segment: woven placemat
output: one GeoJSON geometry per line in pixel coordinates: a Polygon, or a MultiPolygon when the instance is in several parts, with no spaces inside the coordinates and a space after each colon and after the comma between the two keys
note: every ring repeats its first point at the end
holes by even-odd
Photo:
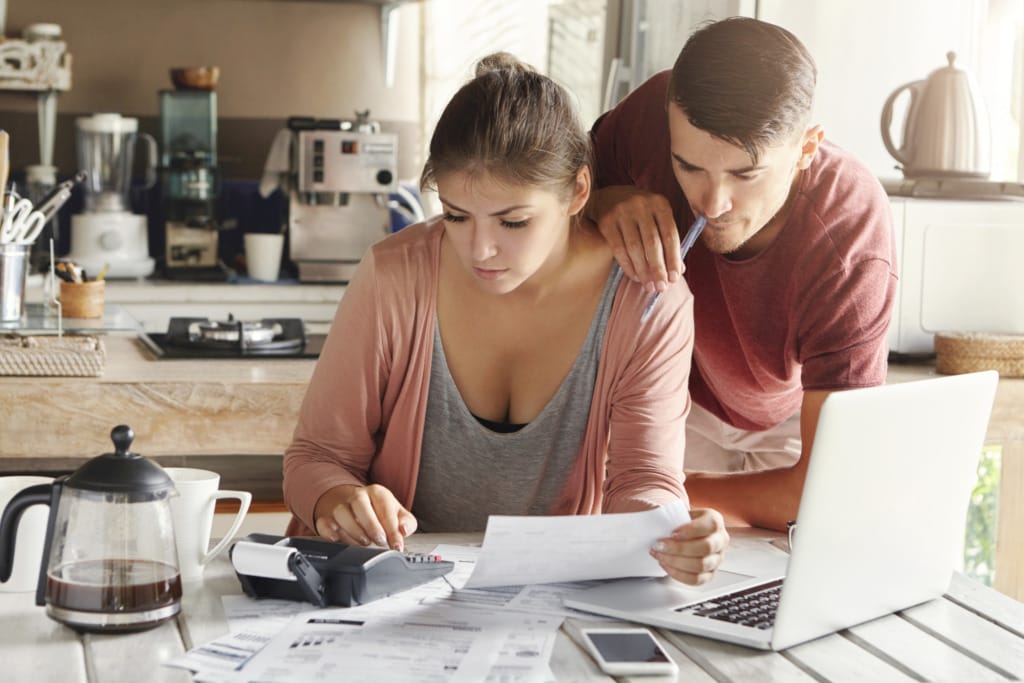
{"type": "Polygon", "coordinates": [[[968,332],[946,332],[935,335],[936,371],[945,374],[959,374],[987,370],[997,370],[1002,377],[1024,377],[1024,335],[968,332]]]}
{"type": "Polygon", "coordinates": [[[0,376],[98,376],[102,374],[105,362],[105,350],[102,340],[95,336],[66,335],[62,337],[47,335],[30,336],[14,335],[0,336],[0,376]]]}

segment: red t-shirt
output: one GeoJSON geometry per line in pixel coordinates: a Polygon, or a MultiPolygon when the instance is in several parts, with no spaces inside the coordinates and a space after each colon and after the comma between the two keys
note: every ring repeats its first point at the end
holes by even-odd
{"type": "MultiPolygon", "coordinates": [[[[695,341],[690,390],[694,401],[731,425],[747,430],[763,430],[781,423],[799,410],[804,390],[837,390],[882,384],[886,378],[887,335],[896,289],[896,254],[889,202],[879,182],[861,161],[825,140],[810,167],[802,173],[791,216],[774,241],[759,255],[737,262],[709,252],[699,240],[687,256],[685,277],[694,295],[695,341]]],[[[655,75],[595,122],[596,186],[630,185],[666,196],[672,205],[677,226],[684,229],[695,220],[673,174],[665,99],[669,71],[655,75]]]]}

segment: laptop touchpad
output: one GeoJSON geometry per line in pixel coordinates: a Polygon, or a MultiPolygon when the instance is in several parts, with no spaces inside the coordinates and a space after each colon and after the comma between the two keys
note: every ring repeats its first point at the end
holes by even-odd
{"type": "Polygon", "coordinates": [[[698,586],[688,586],[668,577],[652,579],[627,579],[615,581],[582,592],[574,596],[573,602],[582,603],[593,601],[609,608],[636,611],[671,608],[705,600],[710,593],[721,594],[724,587],[743,582],[751,582],[751,576],[718,570],[709,583],[698,586]]]}

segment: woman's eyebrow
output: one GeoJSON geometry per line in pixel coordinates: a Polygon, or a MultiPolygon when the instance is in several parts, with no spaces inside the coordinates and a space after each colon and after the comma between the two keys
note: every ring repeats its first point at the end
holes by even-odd
{"type": "MultiPolygon", "coordinates": [[[[514,205],[489,214],[491,216],[499,216],[518,210],[523,209],[532,208],[532,205],[524,204],[519,205],[514,205]]],[[[468,214],[469,212],[444,199],[439,197],[441,203],[453,210],[468,214]]]]}

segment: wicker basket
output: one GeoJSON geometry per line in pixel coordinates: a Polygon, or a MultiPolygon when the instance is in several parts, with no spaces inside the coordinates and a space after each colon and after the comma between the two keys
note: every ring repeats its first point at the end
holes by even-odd
{"type": "Polygon", "coordinates": [[[32,336],[6,335],[0,337],[0,375],[11,376],[98,376],[102,374],[105,361],[105,349],[101,338],[93,336],[32,336]]]}
{"type": "Polygon", "coordinates": [[[936,371],[945,374],[958,374],[986,370],[997,370],[1002,377],[1024,377],[1024,335],[985,333],[940,333],[935,335],[936,371]]]}

